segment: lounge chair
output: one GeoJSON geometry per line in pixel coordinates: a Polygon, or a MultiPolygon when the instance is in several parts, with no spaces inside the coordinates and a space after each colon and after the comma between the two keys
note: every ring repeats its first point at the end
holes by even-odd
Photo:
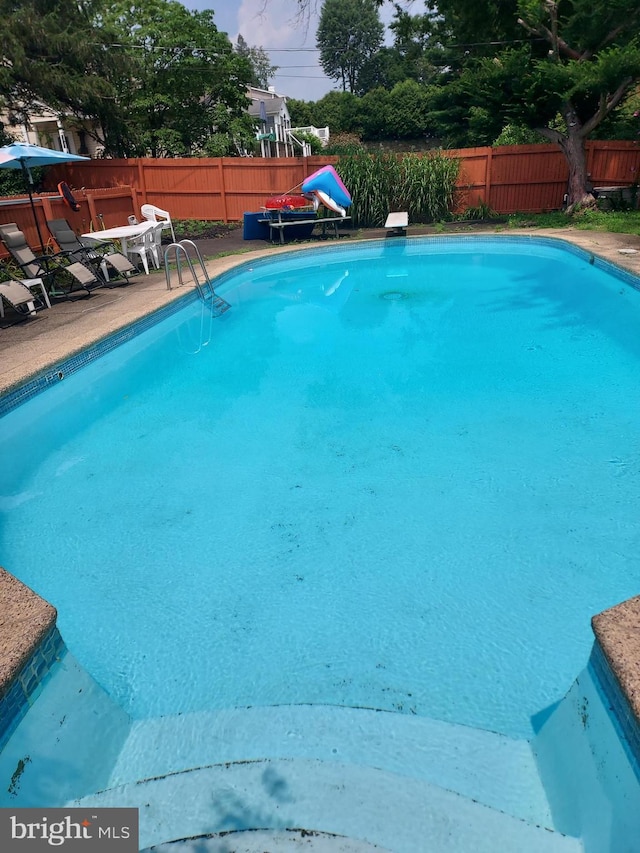
{"type": "Polygon", "coordinates": [[[161,222],[163,229],[171,231],[172,239],[174,243],[176,240],[175,233],[169,212],[159,208],[151,204],[143,204],[141,207],[141,214],[143,218],[153,222],[161,222]]]}
{"type": "Polygon", "coordinates": [[[115,251],[110,244],[98,245],[89,245],[84,243],[75,233],[66,219],[47,220],[47,226],[59,249],[70,257],[86,265],[97,275],[102,277],[106,285],[110,284],[112,274],[126,280],[137,272],[134,266],[122,253],[115,251]]]}
{"type": "Polygon", "coordinates": [[[0,225],[0,237],[14,260],[28,279],[42,278],[51,297],[58,298],[67,298],[78,289],[85,290],[89,296],[92,290],[103,285],[104,281],[89,268],[64,252],[48,255],[36,256],[28,244],[24,235],[15,223],[0,225]]]}
{"type": "Polygon", "coordinates": [[[25,319],[31,316],[35,316],[36,312],[39,308],[50,307],[44,289],[43,291],[43,297],[35,293],[23,282],[9,277],[8,279],[0,281],[0,319],[5,319],[5,303],[11,307],[18,315],[22,315],[25,319]]]}

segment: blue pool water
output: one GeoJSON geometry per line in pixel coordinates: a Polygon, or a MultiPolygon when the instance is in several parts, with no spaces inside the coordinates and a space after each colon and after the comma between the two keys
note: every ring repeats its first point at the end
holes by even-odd
{"type": "Polygon", "coordinates": [[[0,473],[2,564],[58,608],[60,630],[71,652],[125,709],[137,718],[204,709],[296,703],[324,703],[394,710],[529,737],[531,717],[561,698],[589,657],[591,615],[638,592],[640,581],[638,518],[639,448],[640,292],[577,254],[535,240],[457,240],[365,244],[287,256],[243,268],[219,288],[234,308],[212,323],[197,302],[41,394],[2,419],[5,447],[12,447],[0,473]]]}

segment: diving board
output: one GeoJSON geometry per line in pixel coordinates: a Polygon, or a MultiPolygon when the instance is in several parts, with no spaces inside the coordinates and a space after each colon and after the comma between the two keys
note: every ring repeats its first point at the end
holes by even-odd
{"type": "Polygon", "coordinates": [[[384,227],[390,230],[390,235],[405,235],[405,230],[408,225],[408,212],[393,212],[388,214],[384,227]]]}

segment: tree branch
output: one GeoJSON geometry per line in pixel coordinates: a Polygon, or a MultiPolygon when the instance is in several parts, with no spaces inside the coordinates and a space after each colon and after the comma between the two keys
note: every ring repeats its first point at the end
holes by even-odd
{"type": "MultiPolygon", "coordinates": [[[[518,18],[517,23],[525,28],[530,35],[540,36],[547,40],[552,47],[554,46],[554,40],[552,32],[542,24],[537,27],[533,27],[525,22],[522,18],[518,18]]],[[[588,52],[582,54],[569,46],[561,37],[557,37],[557,43],[558,49],[564,55],[571,59],[578,60],[588,59],[590,55],[588,52]]]]}
{"type": "Polygon", "coordinates": [[[599,109],[589,120],[585,122],[580,132],[581,136],[586,138],[621,101],[634,81],[632,77],[626,77],[611,96],[608,100],[605,95],[601,95],[599,109]]]}
{"type": "Polygon", "coordinates": [[[557,130],[545,127],[536,127],[535,131],[545,138],[554,143],[560,144],[561,140],[565,137],[557,130]]]}
{"type": "Polygon", "coordinates": [[[622,33],[635,26],[639,16],[639,11],[636,11],[631,17],[609,32],[601,41],[599,47],[603,47],[613,41],[622,33]]]}

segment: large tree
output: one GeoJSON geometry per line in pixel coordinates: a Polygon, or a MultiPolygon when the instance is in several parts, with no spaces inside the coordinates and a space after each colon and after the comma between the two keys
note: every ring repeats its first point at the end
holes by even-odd
{"type": "Polygon", "coordinates": [[[0,50],[3,60],[0,64],[0,102],[19,121],[45,104],[64,115],[87,120],[108,129],[108,146],[117,149],[127,136],[126,120],[119,108],[113,83],[114,77],[128,77],[132,71],[128,55],[109,49],[116,37],[99,17],[103,5],[102,0],[24,0],[20,3],[0,0],[0,50]]]}
{"type": "Polygon", "coordinates": [[[320,63],[326,75],[341,82],[343,91],[357,92],[359,75],[372,55],[382,46],[384,27],[379,17],[376,0],[324,0],[317,32],[317,45],[320,51],[320,63]]]}
{"type": "Polygon", "coordinates": [[[458,121],[476,121],[487,130],[499,131],[495,123],[515,123],[535,129],[541,136],[560,145],[569,166],[568,208],[593,201],[587,191],[588,179],[586,168],[585,141],[619,105],[640,79],[640,46],[638,40],[640,4],[635,0],[509,0],[500,3],[475,0],[436,0],[427,4],[438,8],[450,35],[467,54],[461,75],[442,92],[448,108],[458,109],[458,121]]]}
{"type": "Polygon", "coordinates": [[[107,156],[166,156],[231,153],[254,139],[253,125],[247,113],[246,86],[252,78],[252,67],[247,58],[236,53],[226,35],[217,31],[211,11],[192,12],[173,0],[26,0],[21,3],[0,0],[0,45],[4,62],[0,62],[0,102],[20,120],[22,115],[36,112],[43,103],[65,118],[74,118],[103,145],[107,156]]]}
{"type": "Polygon", "coordinates": [[[132,149],[127,156],[181,156],[206,153],[228,153],[238,135],[248,138],[254,136],[246,110],[246,86],[251,78],[250,63],[236,52],[225,34],[218,31],[211,11],[192,12],[174,0],[116,0],[105,13],[105,22],[119,32],[120,49],[135,58],[134,74],[117,80],[117,97],[135,133],[132,149]]]}
{"type": "Polygon", "coordinates": [[[455,64],[456,58],[443,44],[443,36],[446,43],[446,36],[441,29],[441,21],[433,11],[425,14],[411,14],[395,3],[394,16],[389,28],[394,34],[393,52],[396,56],[402,75],[395,82],[410,80],[428,84],[441,82],[443,70],[455,64]]]}
{"type": "Polygon", "coordinates": [[[268,54],[262,47],[250,47],[241,34],[238,34],[236,45],[236,50],[237,54],[247,60],[251,69],[251,78],[249,82],[255,87],[263,89],[267,89],[270,81],[274,76],[279,67],[271,64],[268,54]]]}

